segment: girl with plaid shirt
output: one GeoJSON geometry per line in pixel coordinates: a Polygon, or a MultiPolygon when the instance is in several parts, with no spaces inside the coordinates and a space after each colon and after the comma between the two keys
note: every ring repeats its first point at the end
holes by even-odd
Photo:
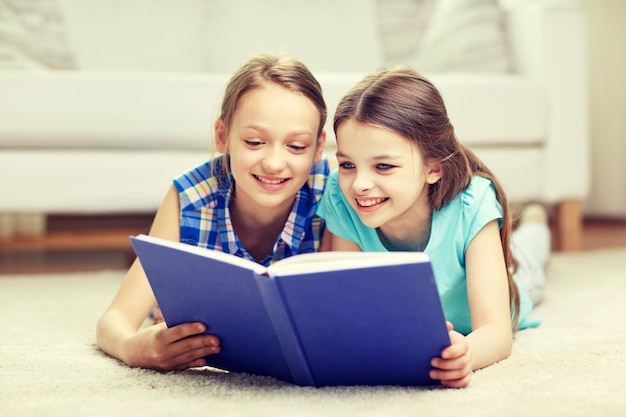
{"type": "MultiPolygon", "coordinates": [[[[191,170],[175,179],[157,213],[150,231],[151,235],[237,255],[265,265],[296,254],[321,250],[324,222],[314,215],[329,172],[328,162],[322,157],[325,138],[324,126],[327,112],[320,85],[304,64],[289,58],[262,54],[252,58],[233,75],[226,89],[219,117],[214,125],[216,148],[223,155],[191,170]]],[[[185,323],[168,329],[164,322],[142,328],[143,322],[156,302],[140,262],[135,260],[113,301],[101,318],[97,327],[98,346],[106,353],[132,366],[163,370],[181,370],[205,365],[204,356],[220,352],[219,338],[205,334],[206,323],[185,323]]]]}

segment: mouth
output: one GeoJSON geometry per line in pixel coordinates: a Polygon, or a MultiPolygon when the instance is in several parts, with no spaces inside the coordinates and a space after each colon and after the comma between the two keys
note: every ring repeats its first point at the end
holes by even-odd
{"type": "Polygon", "coordinates": [[[364,207],[366,208],[375,206],[383,203],[389,199],[387,198],[380,198],[360,199],[356,198],[355,200],[358,206],[360,207],[364,207]]]}
{"type": "Polygon", "coordinates": [[[284,183],[288,181],[290,179],[271,178],[263,177],[253,174],[253,177],[258,181],[264,184],[271,185],[279,185],[284,183]]]}

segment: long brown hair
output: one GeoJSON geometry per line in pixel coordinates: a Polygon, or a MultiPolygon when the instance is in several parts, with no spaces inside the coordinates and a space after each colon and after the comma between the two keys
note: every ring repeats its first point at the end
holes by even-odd
{"type": "Polygon", "coordinates": [[[494,185],[497,199],[502,206],[503,214],[500,235],[508,277],[509,296],[512,312],[512,327],[517,330],[520,308],[519,291],[511,276],[517,268],[517,262],[513,256],[509,245],[512,231],[512,217],[507,197],[502,185],[489,168],[466,146],[458,141],[440,93],[432,83],[412,69],[401,67],[390,69],[381,69],[368,75],[345,95],[337,106],[333,125],[335,133],[340,125],[349,119],[390,129],[414,142],[420,150],[425,160],[437,162],[442,166],[442,179],[430,186],[428,197],[433,210],[439,210],[470,185],[472,176],[477,175],[490,180],[494,185]]]}

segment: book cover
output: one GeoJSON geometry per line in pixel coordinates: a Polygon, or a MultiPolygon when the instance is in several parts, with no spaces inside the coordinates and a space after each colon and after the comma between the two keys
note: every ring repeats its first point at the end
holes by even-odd
{"type": "Polygon", "coordinates": [[[195,321],[205,322],[208,333],[218,336],[221,342],[221,353],[207,357],[207,364],[224,370],[272,376],[298,385],[321,386],[346,385],[427,385],[435,383],[428,376],[431,358],[440,355],[442,349],[450,344],[444,316],[430,263],[426,255],[414,252],[332,252],[298,255],[278,262],[267,268],[236,256],[142,235],[130,239],[147,275],[168,326],[195,321]]]}

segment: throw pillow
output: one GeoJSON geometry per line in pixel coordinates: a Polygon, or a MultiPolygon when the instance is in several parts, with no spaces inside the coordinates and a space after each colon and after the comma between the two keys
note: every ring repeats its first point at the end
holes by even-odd
{"type": "Polygon", "coordinates": [[[380,42],[384,60],[387,65],[406,64],[412,60],[416,54],[421,39],[426,30],[435,5],[435,0],[377,0],[377,9],[379,25],[380,42]]]}
{"type": "Polygon", "coordinates": [[[380,5],[387,4],[380,8],[381,38],[388,41],[381,44],[389,50],[387,64],[403,64],[411,66],[421,72],[507,72],[513,70],[507,44],[503,13],[495,0],[379,0],[380,5]],[[407,6],[402,10],[397,6],[393,14],[389,5],[393,3],[398,4],[403,3],[413,3],[413,10],[418,10],[419,18],[412,17],[415,25],[412,35],[407,36],[408,31],[403,31],[407,39],[402,39],[394,46],[390,46],[389,33],[393,33],[388,27],[391,15],[396,13],[396,21],[402,21],[401,13],[407,21],[411,15],[407,6]],[[409,49],[406,45],[410,36],[413,42],[409,49]]]}
{"type": "Polygon", "coordinates": [[[75,62],[64,33],[64,21],[60,10],[55,0],[32,0],[29,1],[0,2],[0,69],[18,70],[35,68],[58,69],[75,69],[75,62]]]}

